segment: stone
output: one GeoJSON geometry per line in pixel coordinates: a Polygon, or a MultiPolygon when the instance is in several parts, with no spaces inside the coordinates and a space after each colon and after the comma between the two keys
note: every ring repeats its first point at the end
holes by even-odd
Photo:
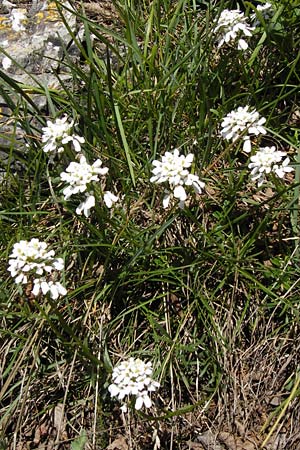
{"type": "MultiPolygon", "coordinates": [[[[12,117],[13,111],[9,108],[8,95],[14,103],[18,104],[18,97],[10,87],[6,77],[15,81],[18,85],[31,99],[41,112],[46,105],[46,98],[44,94],[37,94],[37,88],[43,86],[49,89],[54,88],[61,89],[60,85],[55,73],[59,73],[59,78],[65,81],[72,77],[62,62],[64,55],[64,48],[68,49],[68,57],[76,61],[79,57],[79,52],[76,53],[76,48],[72,43],[72,38],[67,27],[66,27],[56,3],[49,0],[33,0],[29,3],[20,2],[16,4],[7,0],[3,0],[0,9],[0,124],[1,128],[0,135],[0,150],[5,152],[10,149],[24,145],[24,133],[17,123],[17,118],[12,117]]],[[[72,32],[76,32],[76,17],[69,2],[65,2],[62,9],[64,19],[72,32]]],[[[3,155],[0,154],[0,158],[3,163],[3,155]]]]}
{"type": "MultiPolygon", "coordinates": [[[[67,48],[72,40],[68,30],[64,24],[60,13],[55,2],[45,1],[39,2],[34,2],[26,7],[14,8],[6,7],[8,12],[0,14],[0,47],[3,53],[0,63],[0,67],[4,73],[20,83],[33,86],[39,83],[45,84],[50,88],[57,85],[57,80],[53,72],[61,68],[61,62],[63,58],[63,47],[67,48]]],[[[76,16],[68,10],[72,10],[70,3],[64,3],[63,13],[66,22],[72,31],[75,32],[76,26],[76,16]]]]}

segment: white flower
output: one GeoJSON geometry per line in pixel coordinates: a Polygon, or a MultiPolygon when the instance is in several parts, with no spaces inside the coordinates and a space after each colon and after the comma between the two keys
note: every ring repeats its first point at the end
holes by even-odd
{"type": "Polygon", "coordinates": [[[44,143],[43,150],[46,153],[50,153],[54,154],[63,152],[64,150],[63,144],[64,145],[70,142],[73,143],[74,148],[76,152],[81,152],[81,145],[85,142],[84,138],[72,133],[74,121],[68,122],[68,117],[64,116],[62,119],[58,118],[52,123],[49,119],[47,122],[47,126],[42,128],[43,133],[42,138],[42,142],[44,143]]]}
{"type": "Polygon", "coordinates": [[[75,162],[71,162],[67,168],[66,171],[61,173],[60,176],[62,180],[67,182],[68,186],[63,190],[65,201],[72,195],[86,191],[87,185],[93,181],[99,181],[99,175],[105,175],[108,171],[108,167],[101,168],[102,162],[99,158],[91,165],[88,164],[85,157],[81,156],[79,163],[75,162]]]}
{"type": "Polygon", "coordinates": [[[34,285],[33,294],[38,295],[34,293],[41,289],[43,293],[50,291],[52,297],[56,298],[60,295],[66,295],[61,293],[66,292],[59,282],[46,281],[45,276],[49,274],[53,271],[60,271],[64,269],[64,263],[62,258],[54,258],[55,254],[54,250],[47,251],[47,243],[39,241],[39,239],[34,238],[29,241],[23,240],[14,244],[12,253],[10,255],[8,270],[17,284],[26,284],[32,276],[34,279],[34,285]]]}
{"type": "MultiPolygon", "coordinates": [[[[60,176],[62,180],[69,184],[63,189],[64,199],[67,200],[73,195],[85,192],[85,198],[79,205],[76,210],[77,214],[83,214],[88,218],[90,215],[90,211],[95,205],[95,198],[93,192],[89,188],[91,182],[99,182],[99,176],[106,175],[109,169],[106,167],[102,167],[102,161],[98,158],[92,165],[88,164],[85,157],[81,156],[79,163],[72,161],[66,169],[66,172],[62,172],[60,176]]],[[[111,208],[114,202],[118,201],[118,197],[109,191],[105,191],[103,197],[104,202],[108,208],[111,208]]]]}
{"type": "Polygon", "coordinates": [[[197,175],[190,174],[189,169],[193,161],[194,155],[190,153],[186,156],[180,155],[178,149],[174,149],[174,152],[166,152],[162,157],[161,161],[155,160],[152,163],[154,167],[152,170],[153,175],[149,181],[158,184],[167,182],[169,186],[170,190],[165,190],[165,195],[163,199],[163,206],[164,208],[168,207],[172,195],[180,201],[178,205],[182,208],[187,198],[187,194],[184,186],[193,186],[195,193],[201,193],[205,185],[199,178],[197,175]]]}
{"type": "Polygon", "coordinates": [[[32,291],[32,295],[38,296],[41,290],[44,296],[45,295],[50,291],[50,295],[55,301],[59,296],[63,296],[67,294],[67,290],[62,286],[60,282],[47,281],[43,278],[33,279],[34,286],[32,291]]]}
{"type": "Polygon", "coordinates": [[[251,37],[254,29],[247,23],[247,19],[244,15],[244,13],[239,10],[230,10],[226,9],[221,12],[219,17],[213,30],[213,33],[216,34],[219,40],[218,45],[219,48],[225,44],[230,43],[237,40],[239,50],[245,50],[249,47],[247,43],[242,37],[243,35],[247,37],[251,37]]]}
{"type": "Polygon", "coordinates": [[[276,164],[273,166],[273,170],[278,177],[280,178],[284,178],[285,174],[295,170],[293,168],[289,166],[290,161],[289,157],[286,157],[280,166],[276,164]]]}
{"type": "Polygon", "coordinates": [[[244,139],[243,150],[248,153],[251,151],[251,143],[249,135],[253,135],[257,136],[261,134],[266,134],[266,131],[263,125],[267,120],[263,117],[260,118],[259,113],[255,109],[251,111],[249,109],[249,105],[244,107],[240,107],[236,110],[232,111],[225,116],[221,124],[222,129],[221,132],[221,136],[225,139],[235,141],[241,138],[244,139]]]}
{"type": "Polygon", "coordinates": [[[25,30],[25,28],[23,24],[26,20],[27,18],[24,9],[17,8],[15,9],[16,8],[12,9],[10,18],[12,26],[12,29],[17,32],[25,30]]]}
{"type": "Polygon", "coordinates": [[[72,142],[75,150],[77,153],[81,152],[81,143],[82,145],[85,141],[85,139],[84,138],[74,134],[69,136],[64,137],[61,141],[62,144],[67,144],[68,142],[72,142]]]}
{"type": "Polygon", "coordinates": [[[94,207],[95,205],[95,199],[94,195],[90,195],[89,193],[86,193],[86,199],[77,207],[76,212],[76,213],[80,215],[82,214],[82,211],[86,217],[89,217],[90,215],[90,209],[94,207]]]}
{"type": "Polygon", "coordinates": [[[2,66],[4,70],[10,69],[9,68],[12,64],[12,62],[10,58],[6,57],[5,56],[2,60],[2,66]]]}
{"type": "Polygon", "coordinates": [[[252,181],[257,181],[258,187],[262,185],[266,180],[265,175],[272,172],[280,178],[283,178],[285,174],[294,170],[292,167],[288,166],[290,161],[287,156],[282,162],[282,158],[286,156],[286,152],[276,150],[275,146],[270,147],[266,147],[260,148],[258,152],[250,158],[250,162],[248,166],[252,173],[250,174],[252,181]]]}
{"type": "Polygon", "coordinates": [[[118,201],[118,197],[114,195],[114,194],[109,191],[105,191],[104,194],[103,198],[105,203],[108,208],[111,208],[113,204],[114,203],[118,201]]]}
{"type": "Polygon", "coordinates": [[[144,391],[139,394],[136,399],[135,408],[136,410],[140,410],[144,404],[146,408],[150,408],[152,406],[152,402],[149,396],[147,391],[144,391]]]}
{"type": "Polygon", "coordinates": [[[267,20],[271,18],[274,13],[273,6],[271,3],[268,2],[262,5],[258,5],[257,4],[256,9],[259,14],[255,14],[255,13],[250,16],[252,21],[254,21],[253,25],[254,27],[258,26],[261,22],[259,18],[259,15],[260,13],[264,20],[267,20]]]}
{"type": "MultiPolygon", "coordinates": [[[[153,392],[161,385],[152,379],[152,365],[150,361],[146,363],[139,359],[135,359],[131,357],[129,360],[122,362],[113,369],[112,378],[113,383],[108,387],[111,397],[116,397],[120,400],[124,400],[124,398],[132,395],[135,396],[135,409],[140,410],[144,404],[146,408],[151,407],[152,403],[149,393],[153,392]]],[[[126,403],[121,408],[123,412],[127,410],[126,403]]]]}
{"type": "Polygon", "coordinates": [[[188,175],[185,181],[185,185],[188,186],[192,186],[197,194],[201,194],[205,186],[205,183],[201,181],[200,180],[198,176],[193,174],[188,174],[188,175]]]}
{"type": "Polygon", "coordinates": [[[154,160],[152,164],[156,167],[151,171],[154,175],[150,180],[151,182],[158,183],[162,183],[166,181],[173,185],[177,185],[181,179],[187,176],[189,172],[187,169],[191,166],[194,156],[193,154],[189,154],[185,157],[184,155],[180,155],[178,149],[174,149],[173,153],[167,151],[162,157],[162,161],[154,160]]]}

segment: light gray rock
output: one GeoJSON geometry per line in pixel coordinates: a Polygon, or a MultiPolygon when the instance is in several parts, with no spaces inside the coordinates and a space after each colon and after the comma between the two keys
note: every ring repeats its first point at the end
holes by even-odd
{"type": "MultiPolygon", "coordinates": [[[[0,49],[2,50],[0,58],[0,67],[3,72],[11,77],[15,80],[26,85],[34,86],[39,82],[50,87],[57,84],[57,78],[52,73],[60,68],[64,73],[64,69],[61,63],[63,56],[63,47],[68,48],[71,41],[71,37],[54,2],[50,2],[45,0],[45,1],[34,2],[26,7],[12,8],[5,7],[8,11],[4,14],[0,14],[0,49]]],[[[67,10],[72,9],[69,3],[64,3],[68,9],[63,8],[64,18],[71,30],[75,33],[76,27],[76,15],[67,10]]]]}
{"type": "MultiPolygon", "coordinates": [[[[36,87],[61,88],[55,73],[59,73],[59,77],[65,81],[71,78],[62,61],[64,57],[64,48],[68,50],[68,57],[76,60],[79,56],[76,52],[69,31],[64,22],[55,2],[44,0],[35,0],[25,3],[18,1],[0,0],[0,111],[0,157],[3,165],[5,154],[12,148],[18,148],[24,145],[24,131],[16,123],[16,118],[12,117],[13,112],[9,107],[7,94],[16,105],[21,101],[10,87],[6,77],[15,81],[18,85],[31,99],[41,112],[46,104],[45,94],[36,94],[36,87]]],[[[64,19],[72,32],[76,32],[76,15],[72,13],[72,6],[65,1],[63,11],[64,19]]]]}

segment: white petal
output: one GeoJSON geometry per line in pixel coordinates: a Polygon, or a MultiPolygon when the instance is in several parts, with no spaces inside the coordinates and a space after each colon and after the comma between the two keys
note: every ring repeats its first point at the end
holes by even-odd
{"type": "Polygon", "coordinates": [[[15,279],[15,283],[19,284],[20,283],[24,284],[27,283],[27,276],[22,273],[17,277],[15,279]]]}
{"type": "Polygon", "coordinates": [[[106,191],[104,194],[103,198],[105,203],[108,208],[111,208],[113,204],[114,203],[118,201],[118,197],[113,194],[109,191],[106,191]]]}
{"type": "Polygon", "coordinates": [[[251,142],[249,138],[248,138],[244,140],[243,149],[246,153],[250,153],[251,151],[251,142]]]}
{"type": "Polygon", "coordinates": [[[144,401],[143,402],[143,397],[139,396],[140,397],[137,397],[135,405],[135,409],[138,410],[140,410],[142,408],[144,401]]]}
{"type": "Polygon", "coordinates": [[[185,190],[183,186],[176,186],[174,190],[174,196],[182,201],[185,201],[187,197],[185,190]]]}
{"type": "Polygon", "coordinates": [[[35,282],[34,287],[32,290],[32,294],[35,296],[38,296],[40,291],[40,286],[37,282],[36,284],[35,282]]]}
{"type": "Polygon", "coordinates": [[[66,144],[71,141],[73,141],[73,140],[72,136],[67,135],[67,136],[64,137],[61,141],[62,144],[66,144]]]}
{"type": "Polygon", "coordinates": [[[146,408],[150,408],[152,404],[152,402],[149,396],[148,395],[144,395],[143,398],[144,403],[146,408]]]}
{"type": "Polygon", "coordinates": [[[187,155],[185,159],[186,163],[188,163],[188,165],[185,164],[185,167],[189,167],[192,163],[194,158],[194,155],[191,153],[187,155]]]}
{"type": "Polygon", "coordinates": [[[126,404],[123,404],[120,408],[120,410],[124,413],[126,413],[128,409],[126,404]]]}
{"type": "Polygon", "coordinates": [[[241,50],[246,50],[248,47],[248,45],[246,41],[242,39],[239,39],[238,44],[238,49],[241,50]]]}
{"type": "Polygon", "coordinates": [[[72,140],[74,147],[75,150],[78,154],[81,150],[81,146],[80,143],[77,139],[73,139],[73,142],[72,140]]]}
{"type": "Polygon", "coordinates": [[[42,292],[45,295],[50,289],[49,284],[45,281],[44,281],[40,284],[42,292]]]}
{"type": "Polygon", "coordinates": [[[62,287],[61,283],[56,283],[58,290],[60,295],[63,296],[67,294],[67,290],[63,285],[62,287]]]}
{"type": "Polygon", "coordinates": [[[120,392],[120,390],[118,386],[114,384],[111,384],[108,388],[109,391],[111,395],[111,397],[117,396],[120,392]]]}
{"type": "Polygon", "coordinates": [[[56,285],[54,283],[50,288],[50,292],[51,298],[53,298],[55,300],[59,297],[59,293],[56,285]]]}
{"type": "Polygon", "coordinates": [[[170,201],[170,193],[166,193],[166,194],[163,199],[163,208],[166,208],[164,209],[168,208],[170,201]]]}
{"type": "Polygon", "coordinates": [[[205,187],[205,183],[200,181],[199,179],[198,181],[194,181],[192,185],[194,189],[194,190],[197,194],[201,194],[202,193],[202,189],[205,187]]]}
{"type": "Polygon", "coordinates": [[[90,213],[90,209],[95,206],[95,198],[93,195],[89,195],[85,198],[87,199],[81,203],[80,204],[76,209],[76,212],[79,216],[83,212],[86,217],[89,217],[90,213]]]}

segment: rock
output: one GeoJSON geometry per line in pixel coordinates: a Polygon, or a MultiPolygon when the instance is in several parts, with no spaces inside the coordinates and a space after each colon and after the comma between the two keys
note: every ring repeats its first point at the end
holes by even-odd
{"type": "MultiPolygon", "coordinates": [[[[68,58],[73,58],[74,62],[79,58],[79,53],[75,51],[76,47],[71,45],[72,39],[55,2],[44,0],[36,0],[22,4],[18,7],[14,3],[7,0],[3,0],[0,10],[0,87],[2,94],[0,98],[0,149],[6,154],[10,148],[18,148],[24,145],[24,132],[16,123],[18,119],[11,116],[16,112],[10,109],[9,98],[18,105],[18,97],[14,89],[10,88],[8,80],[13,80],[18,83],[19,88],[28,95],[41,112],[46,104],[46,98],[44,94],[36,94],[35,87],[47,86],[47,88],[61,88],[55,74],[59,72],[59,77],[65,81],[71,77],[62,62],[64,55],[64,48],[68,48],[68,58]]],[[[63,16],[71,31],[76,32],[76,15],[72,13],[72,6],[67,2],[63,3],[63,16]]],[[[0,154],[0,158],[3,163],[3,155],[0,154]]]]}
{"type": "MultiPolygon", "coordinates": [[[[0,47],[4,50],[0,63],[1,70],[7,75],[17,81],[26,85],[35,86],[40,83],[49,87],[54,87],[58,85],[57,80],[53,72],[61,68],[61,62],[63,58],[63,48],[68,46],[71,42],[71,38],[68,30],[65,26],[60,13],[58,10],[55,2],[45,0],[41,2],[32,2],[31,6],[16,8],[10,8],[8,12],[0,14],[0,47]]],[[[76,15],[67,10],[72,9],[70,4],[65,1],[63,12],[65,20],[72,31],[75,32],[76,24],[76,15]]]]}

